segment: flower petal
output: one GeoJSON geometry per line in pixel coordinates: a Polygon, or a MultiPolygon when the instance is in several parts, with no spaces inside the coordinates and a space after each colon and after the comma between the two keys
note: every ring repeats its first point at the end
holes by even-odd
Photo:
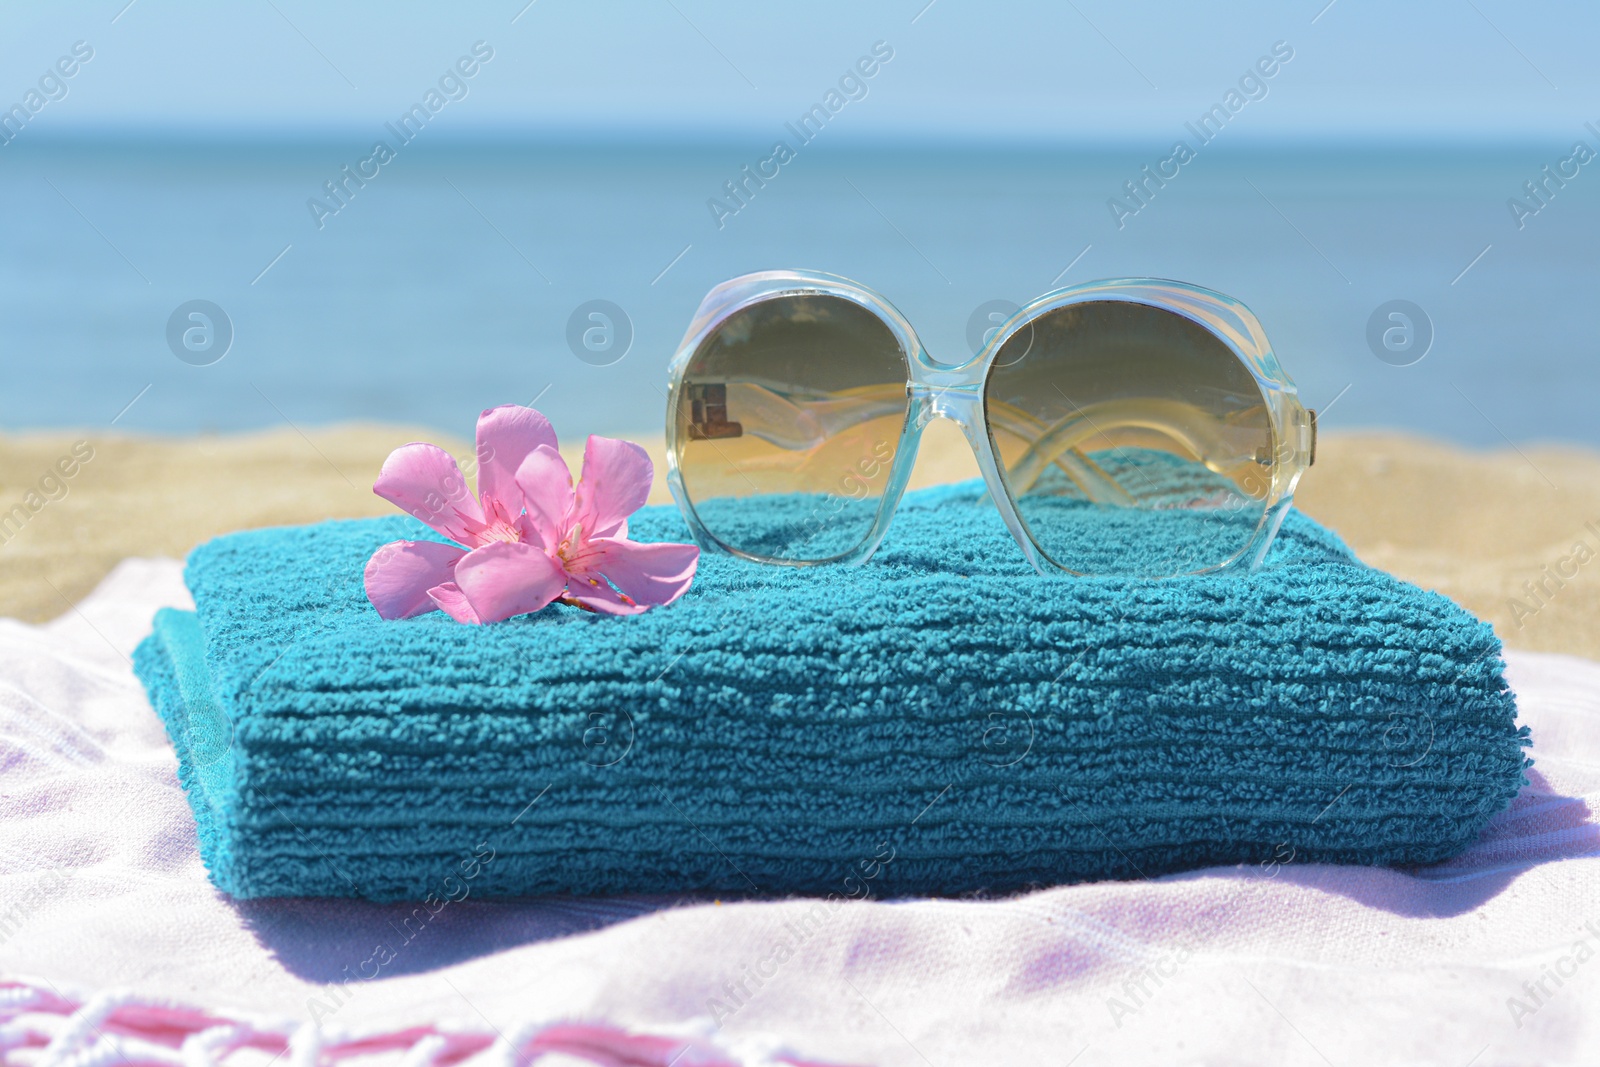
{"type": "Polygon", "coordinates": [[[501,621],[516,615],[539,610],[561,595],[567,584],[567,577],[558,564],[537,546],[524,543],[496,542],[469,552],[455,566],[455,583],[465,595],[476,615],[485,623],[501,621]]]}
{"type": "Polygon", "coordinates": [[[527,512],[525,518],[537,532],[547,550],[554,553],[567,530],[574,497],[573,483],[569,469],[559,453],[552,447],[540,446],[528,455],[517,469],[516,478],[527,512]]]}
{"type": "Polygon", "coordinates": [[[435,587],[429,590],[429,595],[435,606],[449,615],[458,623],[478,625],[482,622],[460,588],[453,581],[435,587]]]}
{"type": "Polygon", "coordinates": [[[385,544],[375,552],[365,566],[364,583],[369,600],[383,619],[401,619],[436,610],[437,606],[429,596],[428,589],[451,580],[456,563],[466,552],[459,546],[432,541],[401,541],[385,544]]]}
{"type": "Polygon", "coordinates": [[[581,477],[576,489],[574,520],[580,527],[582,538],[609,537],[635,511],[646,502],[653,480],[653,465],[647,452],[640,446],[631,442],[592,435],[587,439],[581,477]]]}
{"type": "MultiPolygon", "coordinates": [[[[700,549],[692,544],[664,543],[642,543],[619,538],[589,540],[581,559],[581,565],[585,571],[599,573],[627,597],[642,606],[656,606],[671,603],[689,588],[697,568],[700,549]]],[[[575,580],[571,585],[575,588],[581,583],[575,580]]]]}
{"type": "Polygon", "coordinates": [[[483,514],[478,501],[472,494],[455,460],[439,446],[425,443],[411,443],[394,450],[384,463],[373,488],[375,494],[391,502],[444,535],[468,545],[473,545],[475,532],[483,527],[483,514]]]}
{"type": "Polygon", "coordinates": [[[534,408],[506,404],[481,412],[476,429],[476,453],[478,465],[478,492],[487,510],[493,502],[500,504],[507,517],[514,518],[522,509],[521,494],[515,480],[516,472],[526,457],[541,445],[558,449],[557,437],[548,419],[534,408]]]}
{"type": "Polygon", "coordinates": [[[571,577],[569,588],[565,599],[600,613],[619,615],[637,615],[649,609],[649,605],[639,604],[619,592],[597,575],[571,577]]]}

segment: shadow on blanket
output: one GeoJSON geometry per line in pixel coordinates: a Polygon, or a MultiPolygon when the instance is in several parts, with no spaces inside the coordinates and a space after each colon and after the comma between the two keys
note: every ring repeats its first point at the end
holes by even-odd
{"type": "MultiPolygon", "coordinates": [[[[1528,781],[1508,809],[1492,818],[1473,845],[1455,858],[1432,865],[1394,868],[1297,863],[1287,854],[1275,867],[1265,864],[1225,869],[1252,878],[1269,877],[1322,892],[1343,896],[1357,903],[1405,918],[1448,918],[1471,912],[1486,903],[1523,875],[1546,864],[1600,854],[1600,827],[1592,823],[1592,810],[1583,798],[1561,795],[1532,767],[1525,771],[1528,781]]],[[[1218,876],[1220,868],[1168,876],[1164,881],[1185,881],[1218,876]]]]}
{"type": "Polygon", "coordinates": [[[232,902],[245,926],[291,973],[305,980],[325,984],[424,973],[527,944],[591,932],[653,912],[702,901],[692,898],[636,897],[591,898],[553,897],[521,900],[434,900],[427,903],[377,903],[340,898],[275,898],[232,902]]]}

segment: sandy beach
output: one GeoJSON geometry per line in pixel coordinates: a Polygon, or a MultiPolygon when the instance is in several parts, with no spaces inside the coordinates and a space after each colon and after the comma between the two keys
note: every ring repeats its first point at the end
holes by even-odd
{"type": "MultiPolygon", "coordinates": [[[[0,514],[22,505],[28,521],[0,526],[0,614],[37,622],[66,612],[124,557],[181,557],[196,544],[235,529],[394,513],[392,506],[371,494],[372,480],[388,451],[410,440],[434,441],[462,457],[471,451],[466,441],[418,427],[354,424],[302,433],[289,429],[238,435],[163,438],[53,432],[0,436],[0,514]]],[[[1316,465],[1302,480],[1296,506],[1338,532],[1364,561],[1425,588],[1438,590],[1492,623],[1508,647],[1600,658],[1600,453],[1561,445],[1478,451],[1395,433],[1325,433],[1316,465]]],[[[913,485],[931,484],[976,475],[970,453],[955,430],[937,423],[925,437],[913,485]]],[[[661,440],[642,439],[658,460],[654,502],[667,502],[661,440]]],[[[566,456],[576,472],[582,455],[579,449],[566,456]]]]}

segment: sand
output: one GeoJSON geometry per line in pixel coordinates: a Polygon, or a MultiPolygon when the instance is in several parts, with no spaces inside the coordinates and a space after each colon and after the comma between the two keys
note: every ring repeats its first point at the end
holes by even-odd
{"type": "MultiPolygon", "coordinates": [[[[182,555],[196,544],[234,529],[393,513],[393,507],[371,494],[371,482],[388,451],[410,440],[431,440],[463,456],[467,442],[418,427],[348,425],[301,434],[294,430],[174,439],[58,433],[0,436],[0,614],[38,622],[66,612],[122,558],[182,555]],[[28,515],[19,529],[4,517],[16,504],[28,515]]],[[[1324,433],[1316,466],[1303,479],[1296,506],[1338,532],[1364,561],[1425,588],[1439,591],[1491,622],[1508,646],[1600,658],[1600,453],[1567,446],[1475,451],[1395,433],[1324,433]]],[[[976,475],[969,450],[954,429],[936,423],[925,440],[913,484],[928,484],[976,475]]],[[[642,441],[657,457],[656,501],[666,501],[660,439],[642,441]]]]}

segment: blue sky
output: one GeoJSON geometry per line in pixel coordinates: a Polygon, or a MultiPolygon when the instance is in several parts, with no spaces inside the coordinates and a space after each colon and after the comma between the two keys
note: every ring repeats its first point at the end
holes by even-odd
{"type": "Polygon", "coordinates": [[[88,41],[96,53],[38,125],[58,135],[113,127],[134,135],[171,128],[242,136],[371,128],[408,106],[478,39],[495,48],[495,58],[475,79],[450,129],[477,132],[512,126],[627,137],[738,134],[771,130],[814,103],[879,39],[895,50],[841,137],[1098,139],[1166,135],[1219,99],[1279,40],[1295,55],[1272,79],[1242,137],[1563,137],[1600,114],[1592,47],[1600,35],[1597,7],[1573,2],[1530,7],[1503,0],[1245,2],[1220,5],[1108,2],[980,4],[967,0],[905,0],[868,4],[821,0],[800,5],[718,4],[697,0],[587,4],[557,0],[435,5],[246,0],[218,5],[146,0],[5,7],[0,13],[0,98],[13,103],[77,40],[88,41]]]}

